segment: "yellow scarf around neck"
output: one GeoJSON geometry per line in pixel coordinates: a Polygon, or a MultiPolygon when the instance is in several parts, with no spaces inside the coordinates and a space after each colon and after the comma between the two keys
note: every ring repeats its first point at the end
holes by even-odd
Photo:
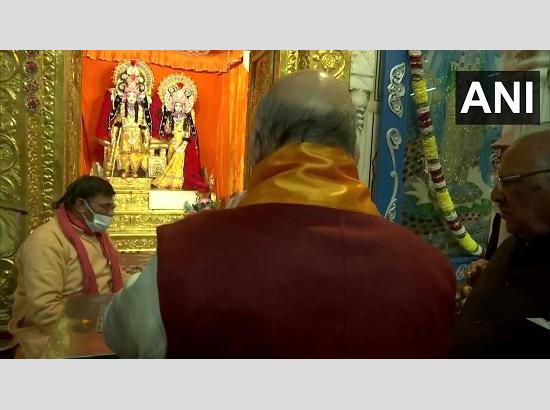
{"type": "Polygon", "coordinates": [[[372,200],[368,189],[359,179],[357,167],[352,157],[343,150],[336,147],[313,143],[287,144],[260,161],[253,170],[249,190],[239,206],[269,203],[278,203],[308,205],[312,205],[356,212],[372,215],[381,215],[372,200]]]}

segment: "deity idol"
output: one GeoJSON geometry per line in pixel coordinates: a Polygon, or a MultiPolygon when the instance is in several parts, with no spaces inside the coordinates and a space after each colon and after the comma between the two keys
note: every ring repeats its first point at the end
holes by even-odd
{"type": "Polygon", "coordinates": [[[152,185],[158,188],[167,189],[189,189],[201,191],[209,190],[201,174],[198,137],[195,125],[195,113],[193,108],[197,97],[197,87],[189,77],[179,74],[172,74],[164,79],[159,86],[157,94],[160,102],[154,105],[161,105],[160,111],[160,122],[157,134],[163,140],[169,139],[169,149],[167,158],[168,162],[163,174],[153,180],[152,185]]]}
{"type": "Polygon", "coordinates": [[[153,74],[149,67],[144,63],[138,60],[126,60],[117,65],[114,72],[113,79],[115,87],[106,94],[98,130],[98,141],[108,148],[105,155],[105,172],[108,177],[117,176],[124,178],[130,177],[147,176],[149,152],[149,144],[152,126],[149,105],[153,81],[153,74]]]}

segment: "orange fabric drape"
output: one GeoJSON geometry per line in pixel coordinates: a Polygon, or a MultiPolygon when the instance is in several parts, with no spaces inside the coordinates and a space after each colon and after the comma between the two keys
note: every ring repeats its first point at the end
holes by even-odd
{"type": "MultiPolygon", "coordinates": [[[[161,80],[171,73],[183,73],[193,79],[198,88],[198,99],[195,105],[196,123],[200,147],[201,165],[205,167],[208,173],[214,175],[216,183],[216,194],[223,199],[232,193],[242,189],[242,174],[244,167],[244,150],[246,127],[246,109],[248,90],[248,75],[241,62],[229,71],[221,74],[188,71],[149,63],[155,77],[154,94],[161,80]]],[[[95,141],[95,134],[105,92],[112,87],[112,73],[118,62],[83,57],[82,62],[82,106],[83,140],[81,146],[81,174],[88,174],[94,161],[103,163],[103,147],[95,141]]]]}
{"type": "Polygon", "coordinates": [[[242,62],[243,56],[242,50],[208,50],[204,51],[182,50],[85,50],[83,54],[86,57],[99,60],[120,62],[125,59],[139,59],[148,64],[152,64],[186,70],[200,72],[212,72],[216,73],[227,72],[234,66],[242,62]]]}
{"type": "Polygon", "coordinates": [[[243,191],[244,177],[244,164],[245,146],[248,139],[246,135],[248,90],[248,74],[242,64],[222,74],[221,95],[221,107],[218,125],[218,136],[216,167],[217,173],[220,177],[217,181],[217,190],[222,198],[228,198],[232,193],[243,191]]]}

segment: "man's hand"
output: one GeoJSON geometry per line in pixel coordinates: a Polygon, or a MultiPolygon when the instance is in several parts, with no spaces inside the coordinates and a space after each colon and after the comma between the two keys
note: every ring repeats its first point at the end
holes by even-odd
{"type": "Polygon", "coordinates": [[[467,284],[463,287],[461,292],[462,294],[462,305],[465,302],[472,290],[475,283],[478,279],[482,272],[486,267],[488,265],[489,261],[485,259],[479,259],[474,261],[469,265],[465,275],[467,280],[467,284]]]}
{"type": "Polygon", "coordinates": [[[472,286],[473,286],[479,277],[479,276],[486,267],[488,265],[489,261],[485,259],[479,259],[475,261],[474,261],[470,264],[466,273],[466,276],[468,280],[468,284],[472,286]]]}

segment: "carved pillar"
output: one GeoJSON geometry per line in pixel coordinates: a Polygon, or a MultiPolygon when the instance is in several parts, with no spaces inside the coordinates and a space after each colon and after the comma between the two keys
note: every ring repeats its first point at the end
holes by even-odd
{"type": "MultiPolygon", "coordinates": [[[[21,73],[21,57],[19,52],[3,50],[0,54],[0,200],[3,206],[0,216],[0,222],[11,226],[11,219],[4,208],[19,208],[24,201],[23,192],[19,189],[24,182],[22,169],[21,158],[25,156],[25,143],[18,138],[18,127],[24,117],[24,110],[22,113],[20,90],[24,87],[30,95],[38,91],[38,84],[33,78],[23,79],[21,73]]],[[[13,243],[9,244],[5,242],[13,242],[15,232],[4,225],[0,225],[0,230],[2,237],[2,256],[6,255],[7,249],[13,247],[13,243]]]]}
{"type": "Polygon", "coordinates": [[[0,51],[0,273],[0,331],[4,331],[11,312],[12,296],[16,281],[13,263],[17,249],[30,231],[48,220],[53,214],[51,203],[62,195],[66,184],[78,175],[81,133],[80,110],[81,89],[80,78],[80,52],[44,50],[10,51],[0,51]]]}
{"type": "Polygon", "coordinates": [[[26,128],[27,116],[33,108],[40,90],[39,83],[33,70],[35,65],[28,63],[24,74],[23,67],[28,56],[22,52],[3,50],[0,54],[0,331],[5,330],[11,311],[12,295],[15,285],[13,265],[16,251],[27,230],[28,219],[21,219],[21,213],[15,209],[23,210],[27,202],[27,192],[23,187],[27,185],[27,153],[26,142],[22,135],[26,128]],[[26,101],[30,108],[25,107],[26,101]]]}
{"type": "Polygon", "coordinates": [[[359,162],[358,167],[360,179],[368,186],[371,187],[372,175],[372,162],[374,158],[376,150],[376,133],[379,100],[376,89],[378,65],[378,52],[375,50],[358,50],[352,52],[351,58],[349,88],[357,113],[357,141],[359,153],[359,162]]]}
{"type": "Polygon", "coordinates": [[[81,100],[82,101],[82,50],[64,51],[63,96],[64,105],[63,109],[64,121],[60,121],[64,126],[64,156],[63,191],[69,183],[76,179],[80,174],[80,151],[82,139],[81,100]]]}
{"type": "MultiPolygon", "coordinates": [[[[253,126],[255,111],[261,99],[267,92],[272,84],[279,76],[279,68],[280,64],[279,55],[280,51],[268,50],[256,50],[250,52],[249,59],[249,87],[247,125],[247,139],[253,126]]],[[[244,181],[244,187],[247,189],[250,177],[251,166],[249,160],[249,148],[248,143],[245,148],[244,181]]]]}

